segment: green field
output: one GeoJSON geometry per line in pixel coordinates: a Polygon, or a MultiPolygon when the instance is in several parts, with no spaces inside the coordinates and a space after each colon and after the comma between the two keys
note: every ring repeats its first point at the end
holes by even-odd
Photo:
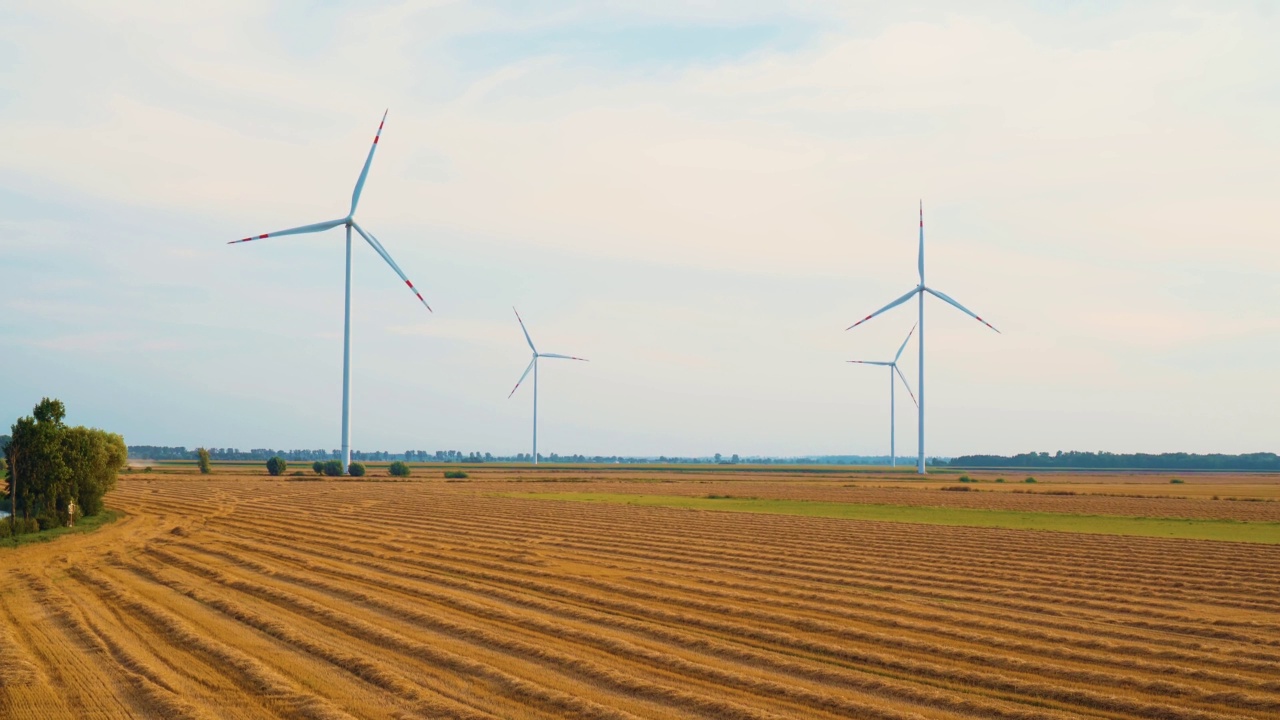
{"type": "Polygon", "coordinates": [[[1096,534],[1280,544],[1280,523],[1197,519],[1158,518],[936,507],[931,507],[729,497],[699,497],[570,492],[566,493],[504,493],[503,496],[548,500],[609,503],[728,512],[743,512],[940,525],[1068,532],[1096,534]]]}

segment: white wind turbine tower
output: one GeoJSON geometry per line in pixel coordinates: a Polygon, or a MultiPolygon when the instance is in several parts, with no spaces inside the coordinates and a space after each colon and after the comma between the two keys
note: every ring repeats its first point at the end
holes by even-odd
{"type": "Polygon", "coordinates": [[[227,243],[234,244],[280,236],[321,232],[339,226],[346,226],[346,288],[344,316],[342,427],[341,449],[344,474],[350,466],[350,349],[351,263],[352,233],[353,229],[382,257],[430,312],[431,309],[421,294],[374,236],[355,221],[354,216],[387,115],[385,111],[353,192],[350,210],[345,217],[337,219],[254,236],[227,243]]]}
{"type": "Polygon", "coordinates": [[[849,330],[905,302],[914,296],[918,296],[918,309],[919,317],[917,325],[921,333],[918,343],[919,356],[918,377],[918,388],[920,392],[918,400],[918,474],[926,474],[925,424],[924,349],[924,297],[926,293],[931,294],[974,318],[996,332],[996,328],[942,292],[930,288],[925,285],[925,274],[923,220],[922,201],[920,207],[918,265],[919,283],[915,288],[870,315],[847,328],[849,330]]]}
{"type": "Polygon", "coordinates": [[[906,379],[898,367],[897,363],[916,328],[914,326],[900,347],[892,361],[876,361],[850,360],[849,363],[883,366],[890,368],[891,402],[891,467],[896,467],[896,398],[895,394],[896,384],[895,375],[899,378],[911,397],[913,402],[917,402],[906,379]]]}
{"type": "Polygon", "coordinates": [[[570,356],[550,353],[539,353],[533,343],[517,311],[513,308],[525,338],[532,352],[532,357],[531,361],[511,392],[508,397],[512,397],[523,381],[532,370],[533,374],[533,446],[532,461],[535,466],[538,462],[537,443],[537,404],[538,374],[537,367],[539,358],[549,358],[585,361],[587,359],[570,356]]]}

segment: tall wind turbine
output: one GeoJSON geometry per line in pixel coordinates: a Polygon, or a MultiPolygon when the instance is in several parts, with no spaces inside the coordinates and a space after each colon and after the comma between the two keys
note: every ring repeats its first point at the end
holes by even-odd
{"type": "Polygon", "coordinates": [[[551,353],[539,353],[533,343],[517,311],[513,308],[525,338],[532,352],[532,357],[531,361],[511,392],[508,397],[512,397],[523,381],[533,371],[533,446],[532,461],[535,466],[538,462],[537,443],[537,391],[538,373],[537,368],[539,358],[550,358],[583,361],[588,361],[583,358],[551,353]]]}
{"type": "Polygon", "coordinates": [[[896,467],[896,401],[895,392],[896,386],[895,373],[911,396],[913,403],[917,402],[905,377],[901,372],[897,364],[915,329],[914,325],[892,361],[875,361],[851,360],[850,363],[884,366],[890,368],[891,402],[891,467],[896,467]]]}
{"type": "Polygon", "coordinates": [[[429,311],[430,307],[420,293],[373,234],[362,228],[356,221],[354,217],[369,171],[387,115],[386,111],[379,125],[373,142],[354,189],[350,209],[345,217],[337,219],[249,237],[227,243],[234,244],[287,235],[315,233],[344,225],[346,229],[346,256],[343,363],[342,429],[341,449],[344,473],[349,469],[351,456],[350,441],[350,352],[351,268],[352,230],[359,234],[387,263],[429,311]]]}
{"type": "Polygon", "coordinates": [[[931,294],[979,321],[994,331],[999,332],[996,328],[947,295],[925,285],[925,262],[922,201],[920,207],[918,268],[919,276],[919,284],[914,288],[882,308],[847,328],[849,330],[905,302],[914,296],[918,296],[918,309],[919,317],[917,325],[921,333],[918,343],[919,354],[918,379],[918,387],[920,394],[918,401],[918,474],[926,474],[925,456],[925,398],[924,375],[924,297],[926,293],[931,294]]]}

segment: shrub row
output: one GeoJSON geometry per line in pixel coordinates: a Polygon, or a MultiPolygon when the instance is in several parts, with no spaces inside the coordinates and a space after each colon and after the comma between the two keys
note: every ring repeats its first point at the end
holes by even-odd
{"type": "Polygon", "coordinates": [[[8,538],[16,535],[29,534],[39,532],[41,528],[37,520],[33,518],[7,518],[0,521],[0,539],[8,538]]]}

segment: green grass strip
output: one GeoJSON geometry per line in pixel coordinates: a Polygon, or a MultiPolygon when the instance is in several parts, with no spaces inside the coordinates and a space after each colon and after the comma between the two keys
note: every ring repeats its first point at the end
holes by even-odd
{"type": "Polygon", "coordinates": [[[506,497],[622,504],[730,512],[741,512],[954,526],[1054,531],[1094,534],[1280,544],[1280,523],[1224,520],[1094,515],[939,507],[726,497],[719,498],[629,494],[564,492],[560,493],[502,493],[506,497]]]}
{"type": "MultiPolygon", "coordinates": [[[[23,545],[50,541],[66,535],[90,532],[118,519],[124,517],[125,513],[115,510],[105,509],[96,515],[80,519],[74,527],[62,527],[0,539],[0,548],[13,548],[23,545]]],[[[7,517],[0,522],[8,522],[7,517]]]]}

